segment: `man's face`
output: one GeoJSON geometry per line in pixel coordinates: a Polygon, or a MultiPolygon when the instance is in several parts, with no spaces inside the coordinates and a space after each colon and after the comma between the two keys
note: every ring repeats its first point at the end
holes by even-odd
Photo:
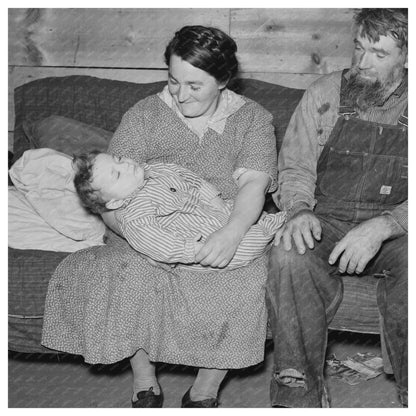
{"type": "Polygon", "coordinates": [[[368,96],[372,95],[374,96],[378,95],[382,99],[386,99],[401,82],[407,60],[407,52],[401,49],[393,38],[389,36],[380,36],[379,42],[374,42],[368,38],[360,35],[361,31],[359,27],[355,40],[354,38],[355,47],[352,62],[351,77],[355,87],[361,87],[364,95],[363,99],[365,100],[365,89],[368,96]]]}

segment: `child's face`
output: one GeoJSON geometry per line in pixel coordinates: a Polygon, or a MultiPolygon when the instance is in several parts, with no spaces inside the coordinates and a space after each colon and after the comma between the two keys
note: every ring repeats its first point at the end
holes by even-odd
{"type": "Polygon", "coordinates": [[[125,158],[121,158],[103,153],[96,156],[92,172],[92,187],[100,192],[101,196],[105,201],[109,202],[113,200],[122,200],[126,198],[144,183],[144,169],[138,163],[131,159],[125,158]]]}

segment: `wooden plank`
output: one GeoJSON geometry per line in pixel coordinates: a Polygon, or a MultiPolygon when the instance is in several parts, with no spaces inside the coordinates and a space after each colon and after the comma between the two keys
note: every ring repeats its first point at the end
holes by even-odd
{"type": "Polygon", "coordinates": [[[332,72],[349,66],[351,60],[352,46],[352,9],[320,9],[231,9],[231,35],[237,41],[242,71],[247,72],[274,72],[320,74],[332,72]]]}
{"type": "Polygon", "coordinates": [[[229,9],[53,9],[9,9],[9,65],[44,66],[74,66],[128,68],[165,68],[163,55],[166,46],[176,30],[185,25],[205,25],[216,26],[229,33],[229,9]]]}
{"type": "Polygon", "coordinates": [[[241,75],[242,78],[246,78],[255,79],[263,81],[281,85],[287,87],[298,89],[304,89],[308,88],[310,84],[320,77],[322,75],[314,74],[303,74],[281,73],[272,73],[250,72],[242,72],[241,75]]]}
{"type": "Polygon", "coordinates": [[[44,67],[9,67],[8,104],[9,102],[8,121],[9,131],[14,130],[14,89],[17,87],[33,80],[53,76],[88,75],[103,78],[140,83],[146,83],[167,80],[167,70],[145,70],[123,69],[87,68],[66,68],[44,67]]]}

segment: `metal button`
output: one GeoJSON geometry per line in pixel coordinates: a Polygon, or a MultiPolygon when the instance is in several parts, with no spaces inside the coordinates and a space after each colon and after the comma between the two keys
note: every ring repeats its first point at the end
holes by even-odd
{"type": "Polygon", "coordinates": [[[176,192],[176,189],[172,187],[170,189],[171,192],[176,192]]]}

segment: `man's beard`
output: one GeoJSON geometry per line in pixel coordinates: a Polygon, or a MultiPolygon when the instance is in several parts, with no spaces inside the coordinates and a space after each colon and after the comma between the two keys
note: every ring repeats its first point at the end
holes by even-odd
{"type": "Polygon", "coordinates": [[[357,72],[353,70],[348,81],[345,85],[343,93],[345,98],[352,104],[354,108],[364,111],[371,107],[383,105],[387,97],[386,95],[387,91],[391,85],[387,85],[379,80],[371,81],[361,78],[357,72]]]}

